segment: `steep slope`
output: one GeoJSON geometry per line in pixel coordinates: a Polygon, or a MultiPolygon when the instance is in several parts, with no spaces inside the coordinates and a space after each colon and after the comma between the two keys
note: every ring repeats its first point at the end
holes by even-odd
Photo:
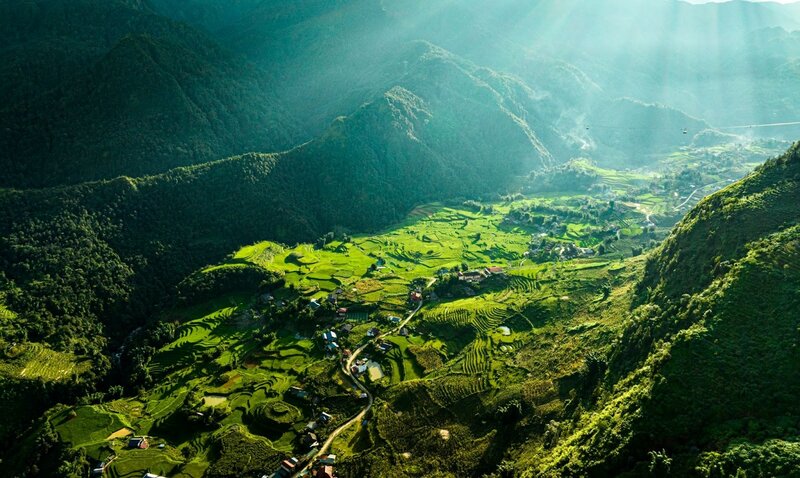
{"type": "Polygon", "coordinates": [[[209,31],[214,31],[237,23],[247,16],[252,14],[254,10],[264,3],[264,0],[233,0],[222,3],[215,0],[147,0],[153,9],[159,13],[171,18],[201,27],[209,31]]]}
{"type": "MultiPolygon", "coordinates": [[[[697,5],[671,0],[617,0],[610,2],[504,0],[490,3],[460,0],[433,3],[416,0],[373,2],[358,0],[330,2],[265,0],[239,21],[216,32],[223,42],[261,65],[281,65],[278,89],[291,103],[297,116],[308,120],[307,127],[316,131],[334,115],[347,111],[364,98],[359,96],[385,79],[384,64],[401,45],[412,40],[426,40],[478,64],[517,75],[534,88],[555,93],[565,112],[574,106],[573,114],[580,117],[582,102],[627,97],[673,107],[718,126],[742,125],[792,120],[797,101],[796,77],[778,74],[797,54],[796,34],[784,32],[800,27],[800,16],[789,6],[744,2],[697,5]],[[561,94],[566,84],[574,87],[570,95],[561,94]],[[320,92],[336,91],[335,101],[320,92]],[[315,64],[314,73],[304,66],[315,64]]],[[[772,129],[749,132],[771,135],[790,130],[772,129]]],[[[657,128],[630,120],[626,126],[657,128]]]]}
{"type": "Polygon", "coordinates": [[[601,101],[596,104],[586,118],[586,140],[593,146],[592,151],[600,163],[621,169],[633,167],[647,162],[649,154],[673,152],[677,147],[690,145],[695,135],[709,128],[708,124],[701,120],[693,118],[678,110],[661,105],[647,104],[628,98],[622,98],[609,101],[601,101]]]}
{"type": "Polygon", "coordinates": [[[606,476],[625,472],[637,477],[655,473],[671,473],[675,476],[732,476],[738,472],[756,476],[794,476],[800,469],[800,459],[794,446],[798,436],[800,382],[795,372],[800,362],[798,329],[800,320],[800,144],[785,155],[769,162],[744,180],[705,200],[683,220],[663,246],[650,258],[640,291],[648,301],[633,311],[630,322],[609,359],[609,374],[598,394],[598,404],[561,429],[560,438],[553,448],[536,445],[538,457],[527,476],[606,476]],[[784,456],[769,458],[779,449],[785,450],[784,456]]]}
{"type": "Polygon", "coordinates": [[[12,99],[0,111],[0,146],[5,152],[0,163],[6,172],[0,186],[37,187],[113,177],[121,174],[142,175],[249,151],[273,151],[287,149],[300,139],[297,127],[270,92],[269,82],[265,73],[217,46],[208,38],[184,25],[119,4],[109,11],[89,1],[59,8],[59,1],[42,5],[45,25],[55,30],[49,40],[46,33],[25,31],[16,43],[31,56],[58,56],[57,45],[73,42],[69,61],[86,62],[89,68],[50,62],[53,76],[16,82],[12,73],[4,78],[13,84],[30,84],[36,87],[30,92],[7,92],[12,99]],[[91,21],[109,18],[106,29],[76,26],[80,13],[86,13],[91,21]]]}
{"type": "MultiPolygon", "coordinates": [[[[165,292],[185,275],[242,244],[265,238],[288,242],[311,240],[332,229],[373,230],[403,218],[415,205],[429,201],[496,193],[505,190],[517,177],[554,160],[548,148],[522,116],[535,102],[518,91],[513,94],[513,80],[483,71],[469,71],[441,50],[425,48],[426,75],[391,89],[350,116],[336,120],[322,137],[281,155],[248,155],[138,179],[125,178],[70,187],[23,192],[6,191],[2,197],[2,269],[9,284],[8,304],[19,313],[22,326],[9,334],[29,334],[66,350],[92,343],[92,336],[77,330],[102,335],[104,323],[112,337],[121,337],[151,312],[165,292]],[[76,257],[80,257],[83,274],[74,274],[76,257]],[[489,83],[510,88],[502,94],[489,83]]],[[[552,134],[547,146],[567,150],[552,134]]]]}

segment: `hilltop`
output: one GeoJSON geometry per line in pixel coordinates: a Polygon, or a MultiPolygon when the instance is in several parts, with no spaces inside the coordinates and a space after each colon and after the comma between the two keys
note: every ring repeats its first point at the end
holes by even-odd
{"type": "Polygon", "coordinates": [[[4,152],[0,164],[5,172],[0,187],[40,187],[111,178],[122,175],[137,176],[160,173],[175,167],[200,163],[250,151],[283,151],[307,138],[279,100],[270,93],[269,75],[241,57],[221,47],[207,35],[138,7],[114,0],[109,2],[83,0],[76,2],[30,2],[25,6],[38,21],[29,19],[22,8],[12,10],[3,20],[7,25],[7,43],[1,55],[6,66],[0,71],[6,100],[0,110],[0,147],[4,152]],[[23,66],[15,65],[22,58],[31,59],[23,66]]]}
{"type": "MultiPolygon", "coordinates": [[[[501,87],[515,86],[512,80],[454,61],[443,51],[425,47],[419,66],[431,76],[412,78],[347,117],[338,118],[320,138],[278,155],[251,154],[141,178],[123,178],[62,188],[5,192],[2,198],[3,235],[2,270],[15,287],[9,301],[31,334],[68,349],[92,337],[75,337],[75,326],[85,319],[115,320],[112,335],[123,336],[150,311],[167,289],[191,271],[222,256],[233,247],[267,237],[284,242],[311,241],[331,230],[374,230],[401,219],[417,204],[443,199],[481,195],[508,188],[516,178],[553,161],[550,149],[518,115],[534,114],[537,104],[492,87],[488,80],[501,87]],[[79,257],[90,277],[105,277],[98,282],[66,273],[79,257]],[[488,136],[483,129],[483,119],[491,118],[499,129],[488,136]],[[76,304],[74,293],[85,298],[76,304]],[[474,123],[463,118],[482,118],[474,123]],[[477,100],[464,101],[465,95],[477,100]]],[[[548,136],[548,146],[561,150],[569,147],[548,136]]]]}

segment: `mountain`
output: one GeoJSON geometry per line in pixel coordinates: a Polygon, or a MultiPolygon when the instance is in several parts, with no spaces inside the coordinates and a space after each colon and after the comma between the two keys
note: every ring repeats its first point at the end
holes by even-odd
{"type": "Polygon", "coordinates": [[[670,473],[674,476],[783,476],[800,464],[796,444],[800,411],[796,398],[800,384],[793,372],[800,360],[797,337],[800,282],[800,143],[783,156],[770,161],[743,180],[704,200],[685,218],[649,261],[639,286],[638,307],[632,311],[629,322],[610,355],[608,375],[597,394],[597,404],[561,431],[561,437],[552,449],[538,449],[541,458],[526,476],[646,476],[650,473],[670,473]]]}
{"type": "Polygon", "coordinates": [[[216,45],[211,39],[180,24],[121,3],[98,6],[90,1],[33,3],[54,30],[31,32],[40,25],[14,25],[19,32],[5,54],[16,55],[23,49],[25,56],[60,56],[58,49],[71,42],[70,55],[63,55],[77,64],[46,63],[53,70],[30,74],[31,81],[13,81],[14,71],[8,72],[4,84],[22,84],[32,87],[31,91],[6,91],[12,100],[0,111],[0,147],[9,154],[3,155],[2,166],[7,172],[0,185],[8,187],[37,187],[130,175],[154,174],[181,165],[193,164],[249,151],[275,151],[287,149],[301,139],[300,130],[271,93],[267,74],[216,45]]]}
{"type": "MultiPolygon", "coordinates": [[[[403,2],[341,1],[239,1],[222,9],[218,3],[199,1],[188,4],[159,0],[145,2],[49,1],[27,2],[5,1],[6,46],[0,53],[5,61],[0,73],[10,101],[0,111],[0,144],[8,153],[1,162],[8,172],[0,185],[7,187],[39,187],[126,175],[140,176],[247,152],[278,152],[323,133],[335,118],[349,114],[397,85],[426,73],[417,68],[417,41],[442,47],[466,62],[514,79],[538,103],[535,133],[540,139],[585,145],[583,152],[609,164],[643,160],[642,146],[661,153],[687,143],[702,121],[723,126],[786,120],[792,114],[796,90],[793,58],[798,49],[796,35],[785,32],[797,19],[779,7],[762,5],[691,6],[679,2],[622,0],[600,6],[563,2],[505,0],[487,9],[478,2],[454,1],[434,6],[413,0],[403,2]],[[671,24],[664,18],[681,18],[679,41],[661,42],[671,24]],[[725,41],[697,25],[712,20],[732,36],[725,41]],[[624,34],[602,36],[598,25],[616,24],[624,34]],[[709,45],[716,45],[718,65],[701,60],[709,45]],[[631,105],[663,105],[642,115],[631,105]],[[743,25],[737,18],[746,13],[752,21],[743,25]],[[628,46],[632,33],[643,39],[628,46]],[[556,25],[576,26],[568,31],[556,25]]],[[[729,131],[759,134],[760,128],[729,131]]],[[[559,149],[549,151],[561,159],[559,149]]]]}
{"type": "MultiPolygon", "coordinates": [[[[695,5],[669,0],[618,0],[602,3],[506,0],[487,6],[481,2],[455,1],[433,4],[416,0],[396,2],[371,2],[359,1],[321,2],[307,0],[296,2],[263,1],[240,20],[213,32],[221,42],[267,68],[281,65],[276,85],[282,97],[288,98],[294,115],[305,120],[307,129],[318,132],[334,116],[349,111],[387,78],[384,62],[403,44],[413,40],[425,40],[481,65],[516,75],[535,89],[554,92],[566,112],[571,106],[580,112],[583,102],[566,102],[572,96],[592,103],[624,97],[675,108],[718,127],[792,121],[797,88],[793,77],[775,81],[775,74],[794,58],[796,47],[793,30],[800,28],[798,10],[790,6],[747,2],[695,5]],[[312,73],[304,65],[317,65],[312,73]],[[716,60],[707,60],[710,51],[716,60]]],[[[749,131],[768,136],[782,133],[780,129],[749,131]]]]}
{"type": "Polygon", "coordinates": [[[551,151],[568,151],[571,146],[562,142],[558,134],[537,120],[539,104],[532,92],[511,78],[472,65],[428,44],[417,44],[418,59],[407,78],[349,116],[337,119],[321,137],[280,155],[251,154],[140,178],[127,178],[49,189],[5,192],[2,196],[2,271],[13,286],[6,302],[19,314],[21,327],[7,334],[25,334],[69,350],[94,339],[86,331],[120,338],[144,319],[170,288],[192,271],[226,254],[232,248],[266,237],[288,243],[311,240],[333,229],[371,231],[402,219],[415,205],[437,200],[493,194],[511,187],[517,178],[554,161],[551,151]],[[77,333],[85,320],[93,324],[77,333]],[[83,274],[72,273],[80,262],[83,274]]]}
{"type": "Polygon", "coordinates": [[[690,116],[679,110],[656,104],[648,104],[628,98],[598,102],[585,118],[586,131],[583,135],[586,139],[587,145],[585,149],[593,155],[602,159],[602,163],[621,169],[649,163],[648,154],[671,152],[677,147],[690,145],[696,135],[711,128],[706,122],[690,116]]]}
{"type": "Polygon", "coordinates": [[[234,0],[223,3],[212,0],[149,0],[148,3],[153,10],[164,16],[200,27],[205,30],[212,32],[239,22],[251,14],[264,3],[264,0],[234,0]]]}

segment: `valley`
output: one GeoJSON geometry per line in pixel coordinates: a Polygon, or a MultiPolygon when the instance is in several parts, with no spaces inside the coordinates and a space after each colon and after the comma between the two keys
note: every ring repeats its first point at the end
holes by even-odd
{"type": "Polygon", "coordinates": [[[797,3],[739,0],[0,0],[0,413],[0,474],[12,478],[797,478],[800,474],[800,123],[800,11],[797,3]]]}
{"type": "MultiPolygon", "coordinates": [[[[47,411],[45,423],[89,464],[104,463],[107,476],[136,477],[146,472],[173,477],[228,476],[278,471],[286,458],[298,457],[298,471],[333,453],[339,476],[358,476],[377,459],[399,461],[405,470],[442,469],[428,449],[471,454],[480,449],[483,459],[447,461],[452,472],[473,474],[501,458],[491,444],[507,425],[521,418],[515,409],[535,411],[524,423],[534,428],[563,414],[591,393],[591,367],[603,367],[625,325],[624,317],[633,300],[633,289],[643,270],[645,254],[662,240],[680,216],[676,211],[700,200],[699,182],[727,183],[764,152],[757,148],[747,153],[735,146],[709,151],[699,149],[663,157],[663,171],[613,171],[583,160],[525,179],[528,189],[545,191],[484,202],[434,203],[415,207],[404,221],[373,235],[325,234],[314,243],[291,246],[262,241],[234,251],[223,262],[198,269],[179,285],[179,302],[159,317],[162,345],[139,347],[128,353],[140,364],[135,395],[47,411]],[[718,153],[734,158],[727,168],[708,169],[699,158],[718,153]],[[144,437],[148,447],[132,446],[134,437],[144,437]],[[474,417],[468,414],[478,403],[485,412],[474,417]]],[[[30,359],[40,367],[65,367],[57,351],[30,359]]],[[[22,377],[31,372],[7,367],[5,373],[22,377]]],[[[41,380],[60,380],[42,370],[41,380]]],[[[504,446],[521,447],[511,439],[504,446]]]]}

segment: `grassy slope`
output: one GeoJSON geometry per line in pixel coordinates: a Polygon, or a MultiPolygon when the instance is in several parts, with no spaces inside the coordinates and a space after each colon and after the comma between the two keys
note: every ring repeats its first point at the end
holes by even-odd
{"type": "Polygon", "coordinates": [[[650,257],[641,289],[650,288],[650,303],[636,309],[612,357],[610,373],[599,406],[567,423],[554,449],[540,447],[523,461],[536,463],[529,476],[561,476],[579,474],[599,476],[626,471],[636,475],[648,470],[648,451],[665,449],[674,459],[672,470],[678,475],[716,476],[715,465],[734,474],[739,466],[751,473],[771,476],[797,469],[795,454],[771,461],[766,458],[777,445],[773,440],[796,440],[800,411],[794,398],[800,389],[795,370],[798,362],[797,341],[800,271],[798,215],[800,158],[797,146],[781,157],[766,164],[746,179],[703,201],[679,226],[658,252],[650,257]],[[737,439],[754,443],[743,447],[732,445],[737,439]]]}

